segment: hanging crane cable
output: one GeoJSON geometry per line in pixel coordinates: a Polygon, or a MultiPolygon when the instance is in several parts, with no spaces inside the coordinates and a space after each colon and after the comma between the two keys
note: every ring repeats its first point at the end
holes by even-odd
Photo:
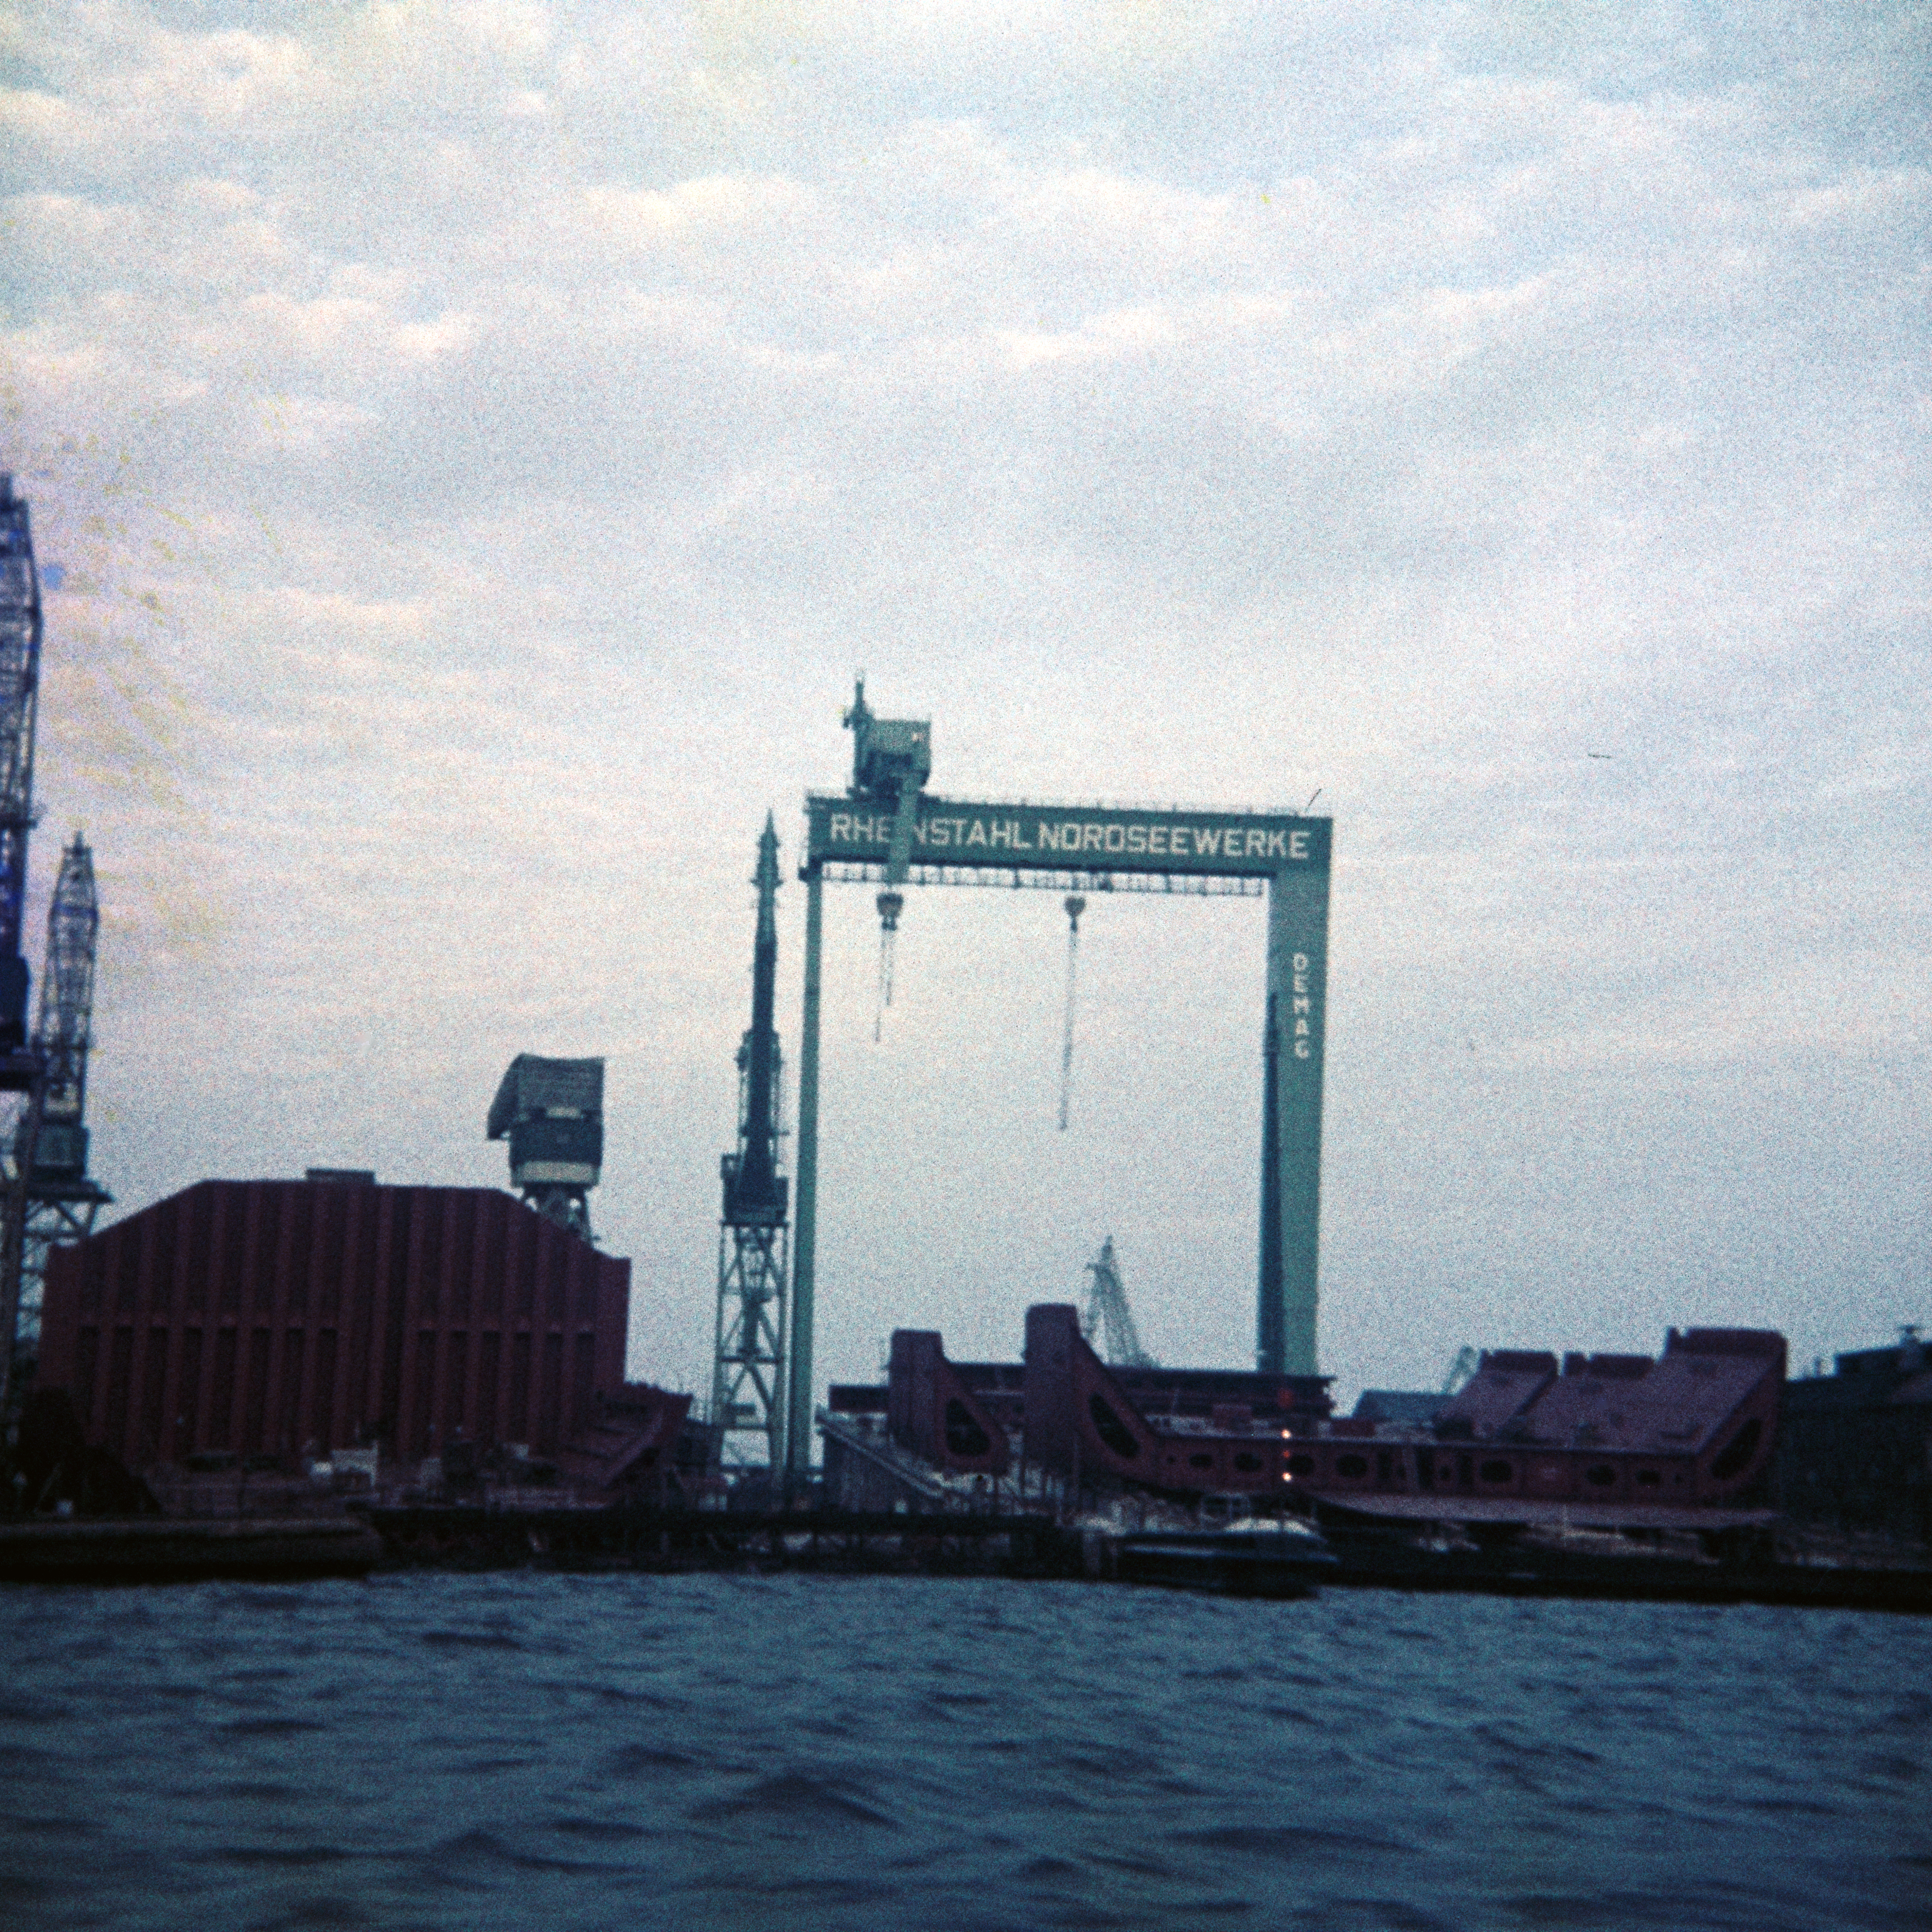
{"type": "Polygon", "coordinates": [[[1078,921],[1087,903],[1083,897],[1070,894],[1064,902],[1070,922],[1058,1126],[1064,1132],[1068,1126],[1071,1071],[1073,1050],[1078,921]]]}
{"type": "Polygon", "coordinates": [[[878,894],[876,904],[880,921],[880,942],[878,1003],[875,1007],[874,1042],[881,1040],[884,1011],[892,1004],[896,929],[904,903],[903,894],[889,890],[878,894]]]}

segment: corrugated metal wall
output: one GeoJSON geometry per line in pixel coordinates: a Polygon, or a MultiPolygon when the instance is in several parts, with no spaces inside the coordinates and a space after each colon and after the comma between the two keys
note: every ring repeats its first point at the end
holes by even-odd
{"type": "Polygon", "coordinates": [[[524,1442],[542,1455],[595,1420],[596,1396],[622,1385],[630,1262],[608,1256],[496,1190],[279,1181],[205,1181],[50,1256],[46,1278],[39,1382],[70,1390],[88,1436],[139,1469],[206,1449],[283,1454],[380,1441],[392,1454],[419,1457],[454,1439],[524,1442]]]}

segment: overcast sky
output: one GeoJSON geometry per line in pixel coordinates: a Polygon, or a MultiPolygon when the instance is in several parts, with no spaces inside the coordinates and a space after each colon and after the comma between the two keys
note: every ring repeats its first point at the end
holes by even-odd
{"type": "MultiPolygon", "coordinates": [[[[391,1181],[502,1184],[484,1114],[515,1052],[606,1055],[608,1156],[592,1216],[607,1246],[634,1257],[632,1372],[708,1385],[719,1154],[730,1143],[748,986],[754,842],[769,808],[785,842],[781,1018],[796,1096],[802,794],[844,783],[852,674],[884,715],[931,717],[939,793],[1318,808],[1335,816],[1320,1352],[1342,1387],[1433,1385],[1460,1343],[1655,1350],[1672,1322],[1777,1326],[1803,1361],[1932,1317],[1928,1257],[1928,237],[1932,18],[1922,4],[1629,0],[1040,0],[645,4],[20,2],[5,14],[0,458],[32,500],[48,598],[36,905],[75,825],[92,842],[106,905],[91,1108],[98,1175],[131,1210],[196,1180],[361,1164],[391,1181]]],[[[1144,1340],[1163,1360],[1240,1366],[1253,1351],[1263,916],[1258,902],[1104,902],[1084,922],[1071,1126],[1055,1131],[1065,919],[1046,892],[914,892],[900,934],[897,1001],[875,1046],[872,892],[829,894],[818,1352],[821,1378],[872,1376],[894,1325],[938,1326],[956,1356],[1016,1356],[1029,1301],[1078,1298],[1084,1263],[1112,1232],[1144,1340]]]]}

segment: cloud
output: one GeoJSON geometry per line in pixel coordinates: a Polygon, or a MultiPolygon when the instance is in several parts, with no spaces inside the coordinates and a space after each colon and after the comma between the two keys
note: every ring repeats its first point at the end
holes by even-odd
{"type": "MultiPolygon", "coordinates": [[[[1700,39],[1673,10],[1493,6],[927,8],[74,4],[50,0],[10,27],[4,390],[10,454],[64,584],[51,598],[40,790],[96,840],[114,940],[103,969],[102,1160],[130,1205],[208,1170],[299,1171],[319,1140],[424,1178],[501,1178],[470,1115],[514,1050],[612,1051],[614,1147],[604,1225],[638,1257],[672,1374],[703,1379],[715,1174],[741,1012],[748,850],[761,818],[840,776],[837,708],[862,663],[883,704],[934,716],[944,786],[959,791],[1333,804],[1339,819],[1326,1276],[1340,1372],[1390,1384],[1436,1372],[1435,1337],[1650,1346],[1652,1317],[1784,1322],[1813,1353],[1891,1321],[1890,1286],[1924,1244],[1922,1155],[1870,1166],[1923,1067],[1927,635],[1922,14],[1843,6],[1700,39]],[[1790,1091],[1831,1160],[1810,1246],[1746,1184],[1786,1168],[1790,1091]],[[1586,1293],[1576,1273],[1609,1227],[1627,1238],[1586,1293]],[[1700,1258],[1674,1258],[1666,1230],[1696,1215],[1700,1258]],[[1807,1261],[1766,1287],[1767,1244],[1807,1261]],[[1714,1147],[1740,1181],[1713,1209],[1714,1147]]],[[[1090,1139],[1037,1135],[1056,1007],[1054,922],[923,896],[908,917],[898,1043],[869,1051],[870,920],[842,912],[824,1359],[854,1374],[908,1306],[998,1348],[1036,1292],[1071,1293],[1100,1232],[1131,1231],[1138,1313],[1166,1353],[1240,1358],[1251,1307],[1253,1042],[1244,946],[1124,914],[1095,994],[1090,1139]]]]}

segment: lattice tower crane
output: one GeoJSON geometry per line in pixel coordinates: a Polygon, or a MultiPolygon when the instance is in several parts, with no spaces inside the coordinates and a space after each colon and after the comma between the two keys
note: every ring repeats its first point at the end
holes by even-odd
{"type": "Polygon", "coordinates": [[[1157,1366],[1142,1346],[1128,1304],[1110,1236],[1106,1237],[1097,1260],[1086,1267],[1090,1281],[1082,1319],[1082,1336],[1112,1366],[1149,1367],[1157,1366]]]}
{"type": "Polygon", "coordinates": [[[33,770],[43,614],[28,504],[15,494],[12,476],[0,472],[0,1092],[21,1096],[14,1159],[0,1196],[0,1406],[10,1408],[18,1385],[13,1372],[13,1348],[20,1310],[28,1181],[38,1125],[41,1087],[39,1060],[28,1044],[26,1032],[29,975],[20,947],[30,833],[34,820],[33,770]]]}
{"type": "Polygon", "coordinates": [[[782,1131],[782,1061],[774,1017],[778,942],[775,904],[780,880],[778,836],[770,813],[758,846],[758,907],[754,951],[752,1024],[743,1035],[736,1061],[740,1076],[736,1148],[722,1156],[718,1297],[711,1415],[729,1449],[734,1437],[761,1436],[766,1467],[775,1472],[783,1466],[787,1437],[785,1368],[789,1270],[788,1182],[778,1170],[778,1142],[782,1131]]]}
{"type": "Polygon", "coordinates": [[[0,474],[0,1049],[16,1052],[25,1046],[28,976],[21,952],[21,931],[27,872],[28,837],[34,820],[33,773],[43,615],[28,504],[15,495],[11,475],[0,474]]]}
{"type": "Polygon", "coordinates": [[[48,914],[46,956],[32,1046],[42,1070],[44,1084],[38,1129],[31,1152],[16,1144],[16,1161],[25,1163],[28,1174],[17,1341],[18,1353],[28,1360],[36,1355],[46,1262],[51,1247],[90,1235],[100,1209],[112,1198],[87,1172],[90,1140],[86,1123],[86,1099],[100,916],[91,850],[78,832],[64,851],[48,914]]]}

